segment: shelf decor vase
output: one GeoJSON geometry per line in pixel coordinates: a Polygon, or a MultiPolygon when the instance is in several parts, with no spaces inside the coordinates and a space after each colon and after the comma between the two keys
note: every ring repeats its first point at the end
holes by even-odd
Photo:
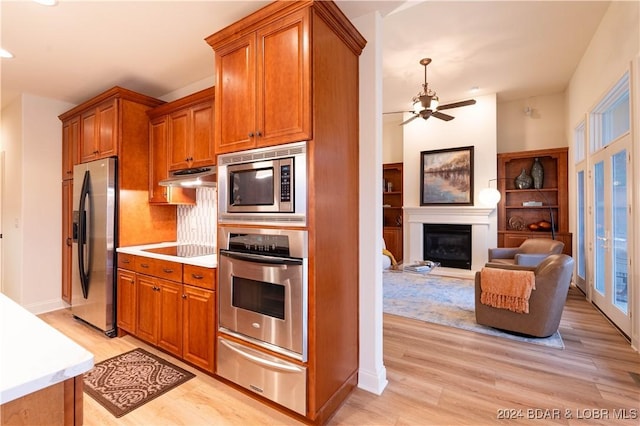
{"type": "Polygon", "coordinates": [[[527,174],[525,168],[522,168],[520,175],[518,175],[515,179],[514,183],[516,188],[519,189],[527,189],[531,188],[533,182],[533,178],[527,174]]]}
{"type": "Polygon", "coordinates": [[[536,157],[530,171],[531,176],[533,180],[533,185],[535,189],[541,189],[543,186],[544,170],[542,165],[537,157],[536,157]]]}

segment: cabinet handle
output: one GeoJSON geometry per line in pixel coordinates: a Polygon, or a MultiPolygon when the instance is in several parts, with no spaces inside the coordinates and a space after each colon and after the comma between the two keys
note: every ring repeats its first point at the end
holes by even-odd
{"type": "Polygon", "coordinates": [[[183,299],[187,299],[187,295],[185,294],[183,294],[182,297],[183,299]]]}
{"type": "Polygon", "coordinates": [[[256,134],[257,137],[261,137],[262,135],[261,131],[257,131],[256,134]]]}
{"type": "Polygon", "coordinates": [[[149,268],[149,265],[147,264],[142,263],[139,265],[143,268],[149,268]]]}
{"type": "Polygon", "coordinates": [[[67,246],[71,246],[72,245],[71,238],[67,238],[66,240],[66,244],[67,246]]]}
{"type": "Polygon", "coordinates": [[[134,284],[135,282],[134,278],[133,280],[132,278],[130,281],[131,284],[134,284]]]}
{"type": "Polygon", "coordinates": [[[204,278],[204,276],[198,274],[192,273],[192,277],[199,280],[204,278]]]}
{"type": "Polygon", "coordinates": [[[172,273],[173,271],[173,269],[163,268],[163,272],[168,273],[172,273]]]}
{"type": "Polygon", "coordinates": [[[123,258],[122,263],[127,264],[131,263],[130,262],[130,260],[128,259],[124,259],[123,258]]]}
{"type": "Polygon", "coordinates": [[[96,155],[100,153],[98,152],[100,151],[96,150],[92,153],[95,154],[96,154],[96,155]]]}

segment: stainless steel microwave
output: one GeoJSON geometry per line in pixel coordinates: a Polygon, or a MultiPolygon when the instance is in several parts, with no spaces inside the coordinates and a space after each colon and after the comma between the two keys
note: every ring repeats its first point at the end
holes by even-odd
{"type": "Polygon", "coordinates": [[[219,221],[225,222],[249,224],[254,223],[306,225],[307,192],[306,141],[290,144],[220,155],[218,159],[218,197],[219,221]]]}

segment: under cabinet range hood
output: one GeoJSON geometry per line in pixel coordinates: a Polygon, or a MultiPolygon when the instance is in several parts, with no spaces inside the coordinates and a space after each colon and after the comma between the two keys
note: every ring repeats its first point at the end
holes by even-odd
{"type": "Polygon", "coordinates": [[[159,183],[160,186],[177,187],[197,187],[201,186],[216,187],[216,166],[208,166],[206,167],[194,168],[172,171],[167,179],[161,180],[159,183]]]}

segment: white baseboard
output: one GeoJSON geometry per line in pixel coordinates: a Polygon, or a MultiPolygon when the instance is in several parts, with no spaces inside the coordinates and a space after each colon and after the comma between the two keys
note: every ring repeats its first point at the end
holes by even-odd
{"type": "Polygon", "coordinates": [[[375,372],[363,371],[361,368],[358,373],[358,388],[359,388],[377,395],[381,395],[388,383],[388,381],[386,378],[386,369],[384,366],[378,371],[376,375],[375,372]]]}
{"type": "Polygon", "coordinates": [[[35,315],[39,315],[44,313],[53,311],[65,308],[69,306],[59,298],[46,301],[42,301],[37,303],[23,306],[27,310],[35,315]]]}

